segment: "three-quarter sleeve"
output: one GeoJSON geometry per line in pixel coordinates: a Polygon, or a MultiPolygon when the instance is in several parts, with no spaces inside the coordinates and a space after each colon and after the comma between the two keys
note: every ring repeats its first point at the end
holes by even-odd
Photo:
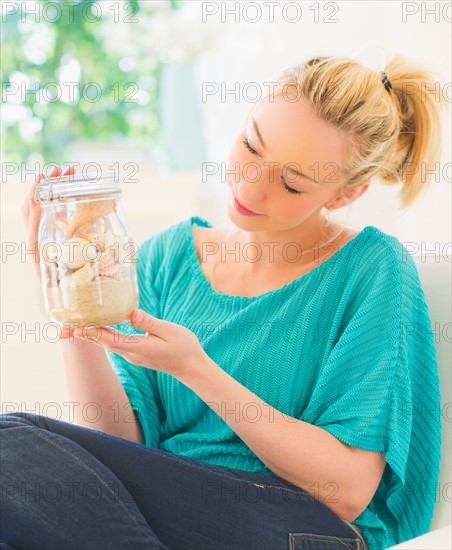
{"type": "Polygon", "coordinates": [[[302,419],[324,429],[348,445],[371,451],[384,452],[387,465],[372,505],[384,518],[392,515],[397,518],[399,537],[410,537],[428,531],[435,502],[435,489],[439,474],[441,436],[439,379],[436,351],[428,309],[413,258],[408,253],[384,255],[375,258],[364,272],[357,293],[351,299],[338,332],[338,337],[321,371],[309,404],[302,419]],[[416,508],[417,525],[411,525],[410,514],[401,514],[401,510],[412,510],[416,508]]]}
{"type": "MultiPolygon", "coordinates": [[[[126,393],[132,408],[136,413],[143,432],[144,444],[148,446],[157,447],[160,440],[160,429],[164,413],[158,391],[156,376],[156,371],[137,365],[132,364],[116,352],[107,351],[107,356],[114,371],[126,393]]],[[[138,308],[158,317],[159,313],[159,307],[160,293],[158,289],[158,269],[160,265],[157,240],[155,236],[149,239],[139,247],[136,256],[136,267],[138,287],[138,308]]],[[[109,327],[128,335],[145,333],[136,328],[129,321],[109,327]]],[[[130,344],[133,345],[132,336],[130,344]]]]}
{"type": "MultiPolygon", "coordinates": [[[[323,366],[303,419],[327,430],[345,443],[371,451],[385,451],[387,447],[391,404],[404,409],[409,406],[411,389],[405,356],[405,342],[402,337],[401,296],[400,278],[397,265],[391,262],[382,262],[366,272],[370,279],[357,287],[356,295],[349,297],[350,301],[337,332],[337,339],[323,366]]],[[[409,440],[410,427],[408,423],[400,422],[400,426],[395,426],[398,441],[409,440]]],[[[394,414],[392,422],[397,423],[400,416],[394,414]]]]}

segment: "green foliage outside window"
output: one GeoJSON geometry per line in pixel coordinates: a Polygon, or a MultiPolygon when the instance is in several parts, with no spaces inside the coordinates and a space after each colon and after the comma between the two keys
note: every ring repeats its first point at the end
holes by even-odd
{"type": "MultiPolygon", "coordinates": [[[[54,22],[56,12],[47,7],[46,17],[28,13],[3,14],[1,68],[3,104],[2,147],[3,159],[10,162],[64,162],[69,144],[79,141],[99,141],[108,142],[125,140],[145,145],[149,151],[161,148],[158,114],[158,98],[161,63],[156,55],[122,57],[119,52],[108,48],[108,41],[102,31],[104,15],[97,21],[96,9],[100,4],[105,13],[108,3],[91,0],[81,0],[77,2],[52,2],[40,0],[41,9],[56,3],[61,5],[61,16],[54,22]],[[72,16],[66,7],[72,3],[72,16]]],[[[120,25],[139,18],[139,0],[129,0],[124,3],[115,2],[116,16],[111,10],[108,16],[118,18],[118,40],[120,40],[120,25]]],[[[180,3],[172,1],[171,6],[175,10],[180,3]]]]}

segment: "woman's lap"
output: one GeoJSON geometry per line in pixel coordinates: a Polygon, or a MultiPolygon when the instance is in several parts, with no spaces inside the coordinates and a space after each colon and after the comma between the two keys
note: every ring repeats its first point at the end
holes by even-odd
{"type": "Polygon", "coordinates": [[[15,548],[47,550],[60,549],[63,540],[65,549],[92,548],[98,550],[130,549],[235,550],[270,549],[363,549],[357,534],[327,507],[297,487],[280,478],[217,466],[152,448],[90,429],[32,414],[12,413],[0,416],[0,450],[2,457],[2,518],[0,522],[0,538],[15,548]]]}

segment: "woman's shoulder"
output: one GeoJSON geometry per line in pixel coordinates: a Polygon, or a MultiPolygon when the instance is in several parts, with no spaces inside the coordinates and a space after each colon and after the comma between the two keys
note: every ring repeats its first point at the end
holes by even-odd
{"type": "Polygon", "coordinates": [[[379,262],[393,265],[398,270],[417,270],[414,261],[405,243],[395,236],[384,231],[376,226],[368,225],[359,232],[355,239],[361,236],[360,245],[357,251],[362,258],[368,262],[372,262],[375,266],[379,262]]]}
{"type": "Polygon", "coordinates": [[[209,222],[198,216],[190,216],[160,230],[147,238],[137,248],[136,256],[138,264],[147,267],[157,264],[161,267],[169,263],[176,265],[183,261],[184,255],[193,253],[193,246],[197,250],[201,243],[206,241],[207,239],[211,241],[215,238],[213,235],[217,235],[217,229],[212,227],[209,222]],[[210,231],[212,236],[206,237],[203,231],[210,231]]]}
{"type": "Polygon", "coordinates": [[[378,231],[383,242],[388,251],[388,255],[392,258],[392,260],[398,267],[401,282],[406,286],[411,286],[414,291],[416,287],[420,290],[421,286],[417,265],[411,253],[413,242],[405,242],[400,240],[395,236],[379,230],[378,231]]]}
{"type": "Polygon", "coordinates": [[[415,260],[409,250],[411,243],[405,243],[397,237],[374,226],[367,226],[360,242],[361,246],[356,247],[355,254],[361,284],[369,288],[369,292],[377,292],[381,296],[393,296],[400,308],[400,312],[406,315],[414,303],[425,304],[425,296],[415,260]],[[374,280],[372,284],[368,284],[370,279],[374,280]],[[374,291],[370,290],[373,286],[374,291]]]}
{"type": "Polygon", "coordinates": [[[192,223],[192,216],[172,224],[162,229],[145,239],[139,248],[142,254],[150,252],[152,250],[170,248],[172,252],[175,252],[175,248],[179,244],[185,244],[187,238],[190,234],[192,223]]]}

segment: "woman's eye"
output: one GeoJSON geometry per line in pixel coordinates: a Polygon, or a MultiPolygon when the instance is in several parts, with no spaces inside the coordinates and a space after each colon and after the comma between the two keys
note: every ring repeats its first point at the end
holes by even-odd
{"type": "Polygon", "coordinates": [[[245,137],[242,142],[249,151],[251,154],[256,155],[257,153],[250,145],[248,139],[245,137]]]}
{"type": "Polygon", "coordinates": [[[298,190],[292,188],[287,185],[285,181],[284,181],[282,177],[281,178],[281,179],[283,186],[289,193],[298,194],[302,194],[302,192],[298,190]]]}
{"type": "MultiPolygon", "coordinates": [[[[302,192],[298,190],[292,188],[286,184],[286,183],[281,176],[281,179],[283,186],[287,191],[288,192],[294,194],[302,194],[302,192]]],[[[242,142],[251,154],[255,155],[259,154],[250,146],[248,139],[245,137],[242,141],[242,142]]]]}

